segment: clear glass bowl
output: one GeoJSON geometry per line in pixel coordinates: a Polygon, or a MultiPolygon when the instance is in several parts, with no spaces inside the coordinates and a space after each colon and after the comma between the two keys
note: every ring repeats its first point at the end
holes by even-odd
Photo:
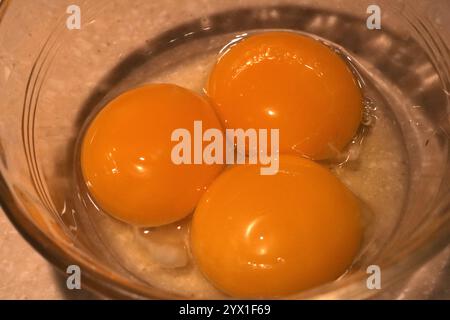
{"type": "Polygon", "coordinates": [[[292,29],[311,33],[340,45],[358,60],[393,113],[400,127],[406,148],[409,168],[407,195],[401,214],[386,230],[380,229],[379,244],[362,265],[338,281],[289,297],[294,298],[368,298],[381,293],[366,287],[367,274],[364,266],[370,263],[379,265],[382,270],[382,292],[388,291],[397,283],[408,276],[450,242],[450,206],[449,115],[450,67],[448,43],[450,26],[447,17],[450,9],[447,1],[378,1],[382,16],[381,30],[369,30],[366,25],[367,8],[373,1],[250,0],[246,1],[187,1],[165,0],[153,1],[85,0],[81,6],[81,30],[70,30],[66,27],[67,9],[72,1],[21,1],[7,0],[0,3],[0,192],[2,207],[14,224],[32,245],[59,269],[65,271],[68,265],[75,264],[81,266],[83,286],[105,297],[136,298],[181,298],[150,285],[119,266],[108,252],[83,208],[76,205],[77,190],[74,169],[76,142],[85,119],[93,109],[114,93],[138,84],[149,74],[139,74],[142,65],[148,73],[155,73],[191,58],[180,48],[189,45],[194,52],[211,49],[203,45],[217,35],[232,34],[255,29],[292,29]]]}

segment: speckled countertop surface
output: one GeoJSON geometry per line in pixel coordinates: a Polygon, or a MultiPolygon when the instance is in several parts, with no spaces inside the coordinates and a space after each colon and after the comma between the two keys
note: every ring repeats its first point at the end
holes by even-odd
{"type": "Polygon", "coordinates": [[[65,285],[65,279],[61,273],[57,271],[38,253],[21,236],[11,223],[0,207],[0,299],[89,299],[95,297],[84,290],[68,290],[65,285]]]}

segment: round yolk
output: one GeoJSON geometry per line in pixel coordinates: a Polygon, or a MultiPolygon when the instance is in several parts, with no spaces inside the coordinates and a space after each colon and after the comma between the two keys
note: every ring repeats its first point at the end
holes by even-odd
{"type": "Polygon", "coordinates": [[[362,94],[353,74],[343,59],[321,42],[306,36],[288,32],[268,32],[245,38],[227,50],[220,58],[211,73],[207,86],[208,95],[214,100],[219,115],[228,128],[272,128],[280,130],[280,152],[300,154],[316,160],[334,157],[349,143],[359,127],[362,115],[362,94]]]}
{"type": "Polygon", "coordinates": [[[215,180],[202,197],[194,213],[191,232],[192,252],[199,267],[207,278],[218,288],[232,296],[242,298],[273,297],[293,293],[319,285],[335,279],[342,275],[351,264],[360,246],[362,231],[359,202],[355,197],[336,177],[323,167],[309,160],[296,156],[286,155],[280,157],[280,169],[277,175],[261,175],[257,165],[235,166],[227,170],[215,180]]]}
{"type": "Polygon", "coordinates": [[[195,93],[174,85],[164,84],[153,84],[134,89],[123,94],[113,100],[102,109],[89,126],[82,143],[81,158],[82,172],[89,190],[97,202],[106,212],[123,221],[140,226],[156,226],[173,222],[184,217],[193,211],[200,197],[206,188],[222,169],[223,165],[189,164],[175,165],[171,159],[171,150],[177,142],[171,142],[171,134],[176,129],[183,128],[188,130],[193,138],[194,120],[201,120],[203,129],[212,128],[221,129],[221,125],[208,101],[195,93]]]}

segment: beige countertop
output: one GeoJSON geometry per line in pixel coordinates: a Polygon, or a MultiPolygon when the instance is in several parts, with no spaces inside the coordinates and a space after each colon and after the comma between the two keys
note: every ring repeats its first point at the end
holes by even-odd
{"type": "Polygon", "coordinates": [[[35,251],[17,231],[0,208],[0,299],[85,299],[92,298],[92,295],[82,290],[68,290],[65,285],[65,280],[62,274],[54,269],[40,254],[35,251]]]}

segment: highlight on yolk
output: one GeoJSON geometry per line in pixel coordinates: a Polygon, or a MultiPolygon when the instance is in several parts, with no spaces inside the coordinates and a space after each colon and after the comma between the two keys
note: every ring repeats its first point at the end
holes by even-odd
{"type": "Polygon", "coordinates": [[[193,216],[191,235],[191,243],[193,255],[201,271],[215,286],[231,296],[243,298],[272,297],[294,293],[334,280],[344,273],[351,264],[359,249],[362,236],[362,228],[359,202],[351,192],[328,170],[310,160],[291,155],[281,155],[280,160],[280,172],[275,175],[260,175],[258,165],[234,166],[227,170],[214,181],[202,197],[193,216]]]}
{"type": "Polygon", "coordinates": [[[205,189],[220,172],[224,166],[203,164],[189,165],[175,165],[171,160],[171,151],[174,144],[171,140],[171,134],[175,129],[182,128],[188,129],[193,137],[193,120],[201,120],[204,129],[211,128],[221,129],[221,125],[208,101],[202,97],[186,89],[171,84],[151,84],[128,91],[111,101],[102,109],[89,126],[82,143],[81,158],[82,173],[88,188],[98,204],[107,212],[118,219],[138,226],[157,226],[177,221],[192,212],[205,189]]]}
{"type": "Polygon", "coordinates": [[[330,158],[338,155],[354,136],[360,124],[362,115],[362,96],[360,88],[346,62],[327,46],[312,38],[290,32],[267,32],[245,38],[227,50],[220,58],[211,72],[207,86],[207,93],[214,101],[220,117],[225,123],[227,128],[269,128],[280,129],[280,152],[300,154],[316,160],[330,158]]]}

